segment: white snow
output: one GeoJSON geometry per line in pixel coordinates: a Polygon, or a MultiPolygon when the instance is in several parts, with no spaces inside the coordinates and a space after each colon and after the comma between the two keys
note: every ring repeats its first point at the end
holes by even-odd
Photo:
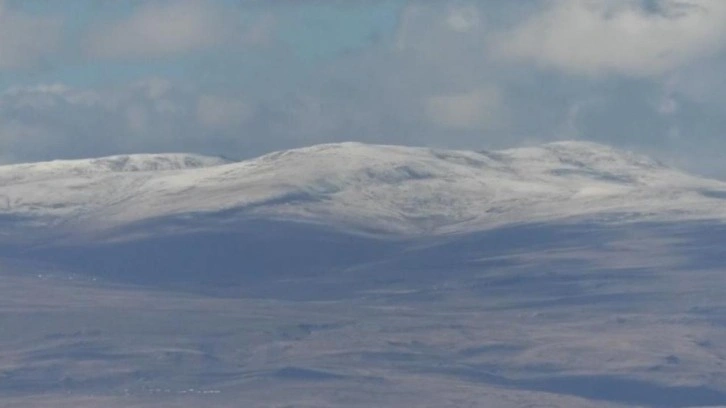
{"type": "Polygon", "coordinates": [[[170,215],[199,214],[235,209],[237,216],[298,220],[329,224],[342,228],[376,230],[405,234],[454,232],[510,223],[585,217],[609,217],[614,213],[627,220],[726,219],[725,193],[726,183],[692,176],[668,167],[646,157],[588,142],[558,142],[536,147],[487,152],[461,151],[353,143],[327,144],[269,154],[252,160],[231,163],[222,159],[192,155],[172,154],[116,156],[97,159],[0,166],[0,215],[36,217],[49,225],[75,223],[101,229],[170,215]]]}
{"type": "Polygon", "coordinates": [[[211,157],[193,154],[170,153],[166,154],[144,154],[118,155],[92,159],[68,160],[57,160],[45,162],[0,166],[0,185],[7,185],[48,179],[52,180],[69,177],[94,176],[109,173],[162,171],[209,167],[230,163],[230,161],[219,157],[211,157]]]}

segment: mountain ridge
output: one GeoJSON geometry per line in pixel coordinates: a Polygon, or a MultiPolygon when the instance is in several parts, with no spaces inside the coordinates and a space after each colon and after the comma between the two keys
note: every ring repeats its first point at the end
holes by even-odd
{"type": "MultiPolygon", "coordinates": [[[[300,153],[321,151],[337,149],[359,149],[364,148],[383,149],[433,151],[451,151],[477,153],[485,155],[499,152],[514,153],[521,151],[546,150],[553,151],[595,151],[624,154],[646,158],[646,156],[624,150],[617,149],[605,144],[587,141],[571,140],[544,143],[539,145],[509,148],[498,150],[481,150],[451,149],[389,144],[376,144],[351,141],[332,143],[323,143],[297,148],[278,150],[247,159],[241,160],[233,160],[220,155],[208,155],[192,153],[175,152],[161,153],[133,153],[66,159],[58,159],[0,164],[0,169],[19,167],[36,167],[48,165],[67,165],[102,164],[108,162],[128,160],[136,163],[152,160],[164,160],[170,162],[189,159],[200,164],[189,166],[193,168],[199,167],[230,164],[280,156],[289,153],[300,153]]],[[[172,170],[170,169],[158,168],[148,170],[172,170]]]]}
{"type": "Polygon", "coordinates": [[[9,181],[7,175],[14,173],[40,173],[50,177],[56,177],[65,175],[72,176],[100,173],[131,172],[161,171],[189,169],[207,167],[232,163],[233,161],[221,157],[182,153],[159,153],[155,154],[127,154],[106,156],[95,158],[58,160],[0,165],[0,183],[9,181]]]}
{"type": "Polygon", "coordinates": [[[480,229],[508,223],[580,217],[644,220],[657,218],[726,219],[722,196],[726,197],[726,183],[689,175],[647,157],[590,142],[568,141],[539,146],[483,152],[349,142],[319,145],[271,153],[253,159],[236,162],[205,156],[177,154],[112,156],[98,159],[0,166],[0,215],[26,217],[48,226],[64,225],[82,229],[108,229],[166,217],[188,216],[204,224],[204,215],[225,212],[230,223],[251,218],[313,222],[351,230],[374,228],[396,234],[436,234],[468,229],[480,229]]]}

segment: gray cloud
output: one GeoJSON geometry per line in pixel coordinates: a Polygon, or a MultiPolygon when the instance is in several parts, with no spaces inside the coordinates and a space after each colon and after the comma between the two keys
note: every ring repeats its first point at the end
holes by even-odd
{"type": "Polygon", "coordinates": [[[44,58],[57,51],[61,47],[61,42],[63,25],[61,20],[53,17],[33,16],[13,10],[6,6],[4,0],[0,0],[0,69],[14,69],[30,67],[42,62],[44,58]]]}
{"type": "Polygon", "coordinates": [[[274,20],[266,16],[249,24],[242,23],[243,17],[236,8],[223,7],[219,2],[203,0],[188,0],[170,1],[156,0],[143,3],[129,16],[118,21],[97,25],[90,30],[86,43],[86,53],[93,57],[108,58],[126,58],[159,57],[208,49],[226,43],[252,45],[268,43],[274,20]]]}

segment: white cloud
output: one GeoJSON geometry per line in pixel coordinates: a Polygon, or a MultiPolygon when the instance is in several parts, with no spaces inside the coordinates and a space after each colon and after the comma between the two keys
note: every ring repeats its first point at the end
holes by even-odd
{"type": "Polygon", "coordinates": [[[656,2],[656,10],[645,10],[643,1],[635,0],[556,0],[547,3],[544,9],[517,25],[514,29],[499,36],[494,48],[500,55],[533,61],[542,66],[556,68],[569,73],[595,75],[612,73],[636,76],[645,76],[662,74],[688,64],[699,58],[711,56],[726,48],[726,0],[660,0],[656,2]]]}
{"type": "Polygon", "coordinates": [[[0,109],[9,104],[17,108],[26,108],[42,110],[57,107],[60,100],[80,106],[91,106],[100,103],[99,96],[96,92],[80,90],[72,88],[60,83],[54,83],[52,84],[41,84],[33,86],[16,87],[12,87],[8,89],[0,95],[0,109]]]}
{"type": "Polygon", "coordinates": [[[212,47],[234,39],[243,43],[261,43],[267,40],[266,27],[271,24],[268,20],[254,23],[250,28],[242,29],[241,21],[242,17],[227,10],[218,2],[199,0],[156,0],[142,3],[130,16],[123,20],[97,26],[91,31],[86,49],[90,55],[103,58],[156,57],[195,51],[212,47]]]}
{"type": "Polygon", "coordinates": [[[6,6],[4,1],[0,0],[0,69],[12,69],[25,68],[42,62],[43,58],[57,51],[61,44],[63,24],[59,18],[33,16],[15,11],[6,6]]]}
{"type": "Polygon", "coordinates": [[[493,88],[488,88],[454,94],[438,95],[427,98],[425,109],[430,120],[441,126],[462,129],[473,129],[494,128],[501,124],[502,110],[499,91],[493,88]]]}

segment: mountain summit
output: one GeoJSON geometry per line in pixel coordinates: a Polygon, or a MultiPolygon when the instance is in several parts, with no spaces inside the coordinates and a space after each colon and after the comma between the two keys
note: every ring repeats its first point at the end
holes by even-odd
{"type": "Polygon", "coordinates": [[[640,155],[588,142],[557,142],[535,147],[480,152],[352,143],[327,144],[273,153],[242,162],[192,155],[132,155],[83,160],[0,166],[0,218],[23,220],[37,226],[54,226],[74,230],[109,230],[151,221],[178,219],[203,225],[213,222],[231,227],[236,221],[253,219],[284,220],[322,224],[336,229],[403,234],[432,234],[481,229],[510,223],[586,217],[611,220],[722,219],[726,217],[723,205],[726,183],[692,176],[640,155]]]}

